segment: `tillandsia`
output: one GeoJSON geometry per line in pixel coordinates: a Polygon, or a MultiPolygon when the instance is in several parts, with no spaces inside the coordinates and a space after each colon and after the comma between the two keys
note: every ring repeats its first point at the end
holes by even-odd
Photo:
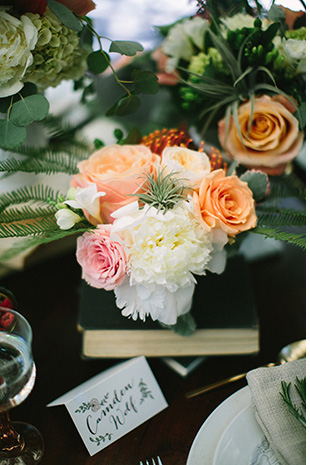
{"type": "Polygon", "coordinates": [[[306,377],[301,379],[296,376],[294,384],[295,391],[297,392],[299,400],[299,407],[294,404],[291,397],[291,383],[287,383],[284,381],[281,382],[281,390],[280,394],[283,400],[287,406],[289,410],[305,429],[306,427],[306,377]]]}
{"type": "MultiPolygon", "coordinates": [[[[239,244],[246,235],[252,232],[286,241],[301,247],[305,246],[305,237],[282,229],[284,225],[303,224],[306,215],[279,207],[273,200],[277,200],[277,192],[271,192],[269,178],[265,173],[255,170],[238,170],[234,164],[228,165],[216,149],[206,152],[203,143],[197,147],[188,135],[177,129],[157,131],[142,137],[135,128],[125,139],[120,131],[116,131],[117,143],[105,146],[97,142],[98,149],[92,152],[75,147],[66,147],[61,154],[42,148],[34,159],[31,155],[21,162],[13,159],[0,163],[0,169],[7,174],[15,172],[51,173],[64,172],[72,174],[70,188],[67,194],[56,192],[50,187],[41,185],[26,187],[0,195],[0,237],[25,237],[1,256],[1,260],[7,259],[28,247],[52,241],[70,235],[77,235],[77,260],[82,269],[82,276],[91,286],[109,291],[114,290],[117,305],[125,316],[144,320],[149,317],[173,328],[182,328],[183,335],[195,329],[189,311],[196,282],[195,275],[224,272],[227,252],[239,244]]],[[[300,184],[291,180],[286,183],[289,195],[300,190],[300,184]]],[[[283,197],[285,182],[282,178],[281,184],[283,197]]]]}
{"type": "Polygon", "coordinates": [[[82,90],[82,102],[95,92],[94,79],[109,68],[118,84],[124,93],[106,113],[111,116],[115,115],[120,116],[129,114],[136,111],[140,104],[139,94],[149,94],[156,93],[158,89],[157,78],[151,71],[134,69],[130,80],[122,81],[111,63],[110,53],[115,53],[119,55],[133,56],[138,52],[144,51],[140,43],[132,41],[114,40],[99,35],[93,27],[93,22],[87,15],[96,5],[90,0],[82,0],[75,2],[68,0],[38,0],[34,2],[29,0],[13,0],[8,4],[0,5],[0,30],[1,50],[0,65],[1,69],[0,84],[0,112],[4,114],[4,118],[0,119],[0,147],[7,149],[18,147],[25,142],[27,134],[26,128],[33,122],[45,120],[49,112],[49,102],[43,92],[50,87],[55,87],[65,80],[71,80],[75,90],[82,90]],[[109,50],[105,51],[102,45],[102,38],[110,42],[109,50]]]}
{"type": "Polygon", "coordinates": [[[200,7],[196,15],[161,29],[165,35],[162,43],[153,56],[158,65],[159,82],[169,87],[172,92],[174,104],[177,105],[192,126],[196,127],[203,137],[208,137],[208,129],[218,128],[218,137],[216,143],[220,144],[229,157],[248,167],[264,170],[270,174],[279,174],[284,171],[288,163],[296,157],[300,151],[304,137],[306,88],[305,81],[306,73],[306,39],[305,14],[297,14],[293,23],[290,10],[274,5],[267,12],[257,0],[252,8],[247,1],[233,2],[215,2],[211,0],[200,1],[200,7]]]}

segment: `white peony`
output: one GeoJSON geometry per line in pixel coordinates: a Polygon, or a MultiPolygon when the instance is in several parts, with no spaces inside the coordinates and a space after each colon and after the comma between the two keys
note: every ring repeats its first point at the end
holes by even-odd
{"type": "Polygon", "coordinates": [[[0,41],[1,45],[0,52],[0,98],[14,95],[22,89],[23,85],[22,79],[27,69],[33,63],[33,57],[31,52],[34,48],[36,44],[38,35],[37,30],[29,18],[23,15],[20,20],[0,9],[0,41]]]}
{"type": "Polygon", "coordinates": [[[122,309],[122,316],[132,317],[136,321],[138,317],[144,321],[148,315],[154,320],[158,320],[164,324],[169,325],[173,325],[177,322],[177,317],[188,312],[191,307],[195,284],[191,283],[185,286],[177,288],[175,292],[171,292],[165,287],[154,284],[145,285],[140,283],[129,282],[129,277],[122,284],[114,289],[116,300],[116,304],[118,308],[122,309]]]}
{"type": "Polygon", "coordinates": [[[111,237],[115,234],[121,236],[123,246],[127,247],[129,262],[129,273],[132,282],[148,285],[153,283],[166,287],[169,291],[174,292],[180,287],[187,286],[196,281],[193,274],[202,275],[212,257],[213,246],[212,241],[213,233],[204,231],[194,216],[189,202],[182,201],[173,210],[169,210],[165,213],[147,205],[140,210],[137,201],[116,212],[117,219],[113,223],[111,237]]]}
{"type": "Polygon", "coordinates": [[[171,173],[174,172],[173,177],[184,179],[183,184],[193,189],[198,189],[202,179],[210,173],[210,164],[208,156],[203,152],[191,150],[184,147],[172,146],[164,149],[162,155],[162,164],[164,167],[165,172],[171,173]]]}

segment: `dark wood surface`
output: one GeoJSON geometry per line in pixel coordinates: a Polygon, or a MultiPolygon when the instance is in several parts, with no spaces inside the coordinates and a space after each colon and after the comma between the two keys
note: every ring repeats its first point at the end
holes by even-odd
{"type": "MultiPolygon", "coordinates": [[[[11,411],[12,420],[26,421],[36,426],[42,433],[45,443],[45,454],[41,464],[46,465],[138,465],[140,461],[159,455],[164,465],[185,465],[193,441],[200,427],[215,408],[230,395],[247,384],[242,380],[193,399],[185,399],[185,393],[195,388],[228,376],[249,370],[275,360],[280,349],[288,343],[305,338],[306,329],[305,318],[305,253],[294,247],[288,247],[278,256],[248,265],[260,322],[261,352],[255,356],[210,357],[195,371],[186,378],[181,377],[157,359],[147,359],[168,403],[169,407],[102,451],[90,457],[66,409],[62,406],[47,408],[47,404],[74,387],[112,365],[116,364],[119,360],[83,360],[81,356],[81,337],[77,330],[78,305],[79,301],[78,290],[81,272],[72,251],[55,258],[47,260],[0,279],[0,285],[9,288],[15,295],[18,302],[18,310],[26,316],[33,329],[33,351],[37,369],[37,378],[34,390],[25,402],[11,411]]],[[[242,281],[236,292],[242,293],[242,281]]]]}

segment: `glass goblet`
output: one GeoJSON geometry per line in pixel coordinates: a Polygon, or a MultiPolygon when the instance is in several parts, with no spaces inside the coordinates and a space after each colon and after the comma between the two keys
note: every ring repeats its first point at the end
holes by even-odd
{"type": "Polygon", "coordinates": [[[42,437],[38,430],[34,427],[26,423],[20,422],[10,422],[9,410],[24,401],[30,393],[34,385],[36,374],[36,368],[33,361],[31,345],[32,337],[32,331],[30,326],[26,319],[16,311],[2,307],[0,307],[0,461],[1,465],[30,465],[39,463],[43,455],[44,445],[42,437]]]}

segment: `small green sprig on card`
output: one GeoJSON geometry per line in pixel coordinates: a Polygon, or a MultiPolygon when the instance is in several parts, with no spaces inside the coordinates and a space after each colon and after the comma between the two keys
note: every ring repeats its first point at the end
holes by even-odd
{"type": "Polygon", "coordinates": [[[282,391],[280,394],[283,400],[287,405],[290,411],[295,417],[302,425],[304,427],[306,427],[306,413],[305,415],[306,409],[306,377],[300,380],[296,376],[294,386],[301,400],[301,407],[297,408],[293,403],[291,399],[291,395],[290,391],[291,383],[286,383],[285,381],[281,381],[281,385],[282,391]]]}

